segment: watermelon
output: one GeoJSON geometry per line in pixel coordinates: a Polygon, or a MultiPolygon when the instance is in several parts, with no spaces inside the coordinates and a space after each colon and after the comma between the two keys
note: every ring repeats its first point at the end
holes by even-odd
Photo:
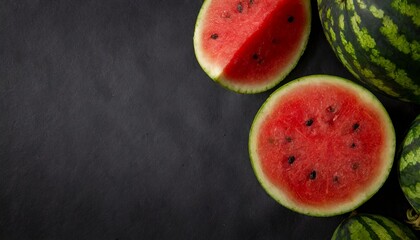
{"type": "Polygon", "coordinates": [[[349,217],[344,220],[336,229],[332,237],[332,240],[342,240],[346,239],[351,240],[367,240],[371,239],[390,240],[395,240],[399,239],[404,240],[414,240],[418,238],[415,235],[407,226],[400,222],[392,218],[374,214],[369,214],[364,213],[360,214],[353,214],[349,217]]]}
{"type": "Polygon", "coordinates": [[[395,132],[388,114],[378,99],[369,91],[355,83],[335,76],[313,75],[300,78],[290,82],[277,89],[265,102],[256,115],[251,127],[249,137],[249,153],[255,175],[268,194],[285,207],[303,214],[317,216],[331,216],[351,211],[366,201],[379,190],[387,178],[393,163],[395,150],[395,132]]]}
{"type": "Polygon", "coordinates": [[[295,66],[303,53],[309,36],[311,19],[310,0],[205,0],[203,4],[197,19],[194,34],[194,48],[197,60],[206,73],[215,81],[228,89],[241,93],[258,93],[272,88],[285,78],[295,66]]]}
{"type": "Polygon", "coordinates": [[[327,39],[338,58],[342,63],[356,78],[365,83],[372,90],[376,90],[391,97],[405,101],[420,103],[420,53],[420,1],[410,0],[373,0],[369,1],[351,0],[318,0],[318,9],[321,22],[327,39]]]}
{"type": "Polygon", "coordinates": [[[420,211],[420,114],[413,122],[407,133],[405,138],[402,143],[400,159],[398,168],[399,172],[399,182],[402,190],[408,201],[413,208],[407,212],[408,221],[413,224],[413,228],[420,230],[420,219],[419,215],[420,211]]]}

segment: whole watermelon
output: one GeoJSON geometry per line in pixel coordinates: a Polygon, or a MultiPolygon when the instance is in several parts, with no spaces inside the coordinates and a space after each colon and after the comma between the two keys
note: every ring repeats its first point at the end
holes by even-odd
{"type": "Polygon", "coordinates": [[[407,213],[408,221],[412,224],[415,229],[420,230],[420,160],[420,114],[413,122],[406,135],[402,143],[400,159],[398,168],[399,172],[399,182],[402,190],[408,201],[411,205],[413,209],[410,209],[407,213]]]}
{"type": "Polygon", "coordinates": [[[327,39],[338,58],[355,77],[373,88],[398,99],[411,102],[420,103],[420,1],[414,0],[318,0],[318,8],[321,22],[327,39]]]}
{"type": "Polygon", "coordinates": [[[362,240],[375,239],[382,240],[389,239],[395,240],[399,239],[404,240],[414,240],[418,238],[415,235],[407,226],[400,222],[392,218],[374,214],[361,213],[352,215],[343,221],[336,229],[331,239],[334,240],[342,240],[346,239],[351,240],[362,240]]]}

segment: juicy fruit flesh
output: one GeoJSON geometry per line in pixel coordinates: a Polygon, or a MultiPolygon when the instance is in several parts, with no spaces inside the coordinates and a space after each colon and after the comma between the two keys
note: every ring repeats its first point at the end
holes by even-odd
{"type": "Polygon", "coordinates": [[[250,84],[257,83],[274,75],[287,66],[292,58],[299,52],[300,42],[303,37],[308,19],[305,7],[300,1],[287,1],[259,0],[237,1],[214,0],[207,11],[207,24],[203,26],[202,37],[203,41],[202,46],[212,63],[222,70],[224,79],[230,81],[246,83],[250,84]]]}
{"type": "Polygon", "coordinates": [[[354,92],[332,85],[328,86],[310,86],[306,85],[281,97],[288,100],[278,102],[261,126],[258,138],[257,149],[263,171],[267,177],[274,185],[279,186],[296,202],[317,206],[336,205],[358,195],[367,186],[376,180],[377,172],[383,164],[381,158],[385,139],[378,110],[367,107],[365,103],[360,102],[354,92]]]}

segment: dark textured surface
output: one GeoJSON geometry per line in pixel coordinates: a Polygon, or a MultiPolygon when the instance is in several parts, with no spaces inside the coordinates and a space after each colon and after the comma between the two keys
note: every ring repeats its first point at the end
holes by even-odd
{"type": "MultiPolygon", "coordinates": [[[[202,70],[195,59],[192,42],[195,21],[202,2],[197,0],[171,1],[86,0],[82,1],[2,0],[0,7],[0,239],[268,239],[327,239],[344,216],[317,218],[300,215],[284,208],[268,197],[255,178],[248,157],[247,145],[249,128],[256,112],[271,91],[255,95],[241,95],[230,92],[211,81],[202,70]]],[[[353,79],[339,63],[328,46],[320,27],[318,17],[314,10],[312,30],[308,47],[294,71],[287,77],[286,81],[309,74],[333,74],[353,79]]],[[[378,194],[361,207],[360,211],[384,214],[402,220],[407,204],[399,189],[394,169],[388,181],[378,194]]],[[[402,103],[380,96],[395,124],[399,143],[410,123],[420,111],[420,107],[402,103]]]]}

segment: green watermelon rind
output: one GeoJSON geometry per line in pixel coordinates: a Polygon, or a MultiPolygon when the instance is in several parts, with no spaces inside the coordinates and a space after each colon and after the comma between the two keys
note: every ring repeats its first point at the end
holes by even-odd
{"type": "Polygon", "coordinates": [[[420,3],[415,1],[396,0],[390,1],[357,1],[317,0],[319,16],[326,38],[338,59],[347,70],[356,78],[367,85],[371,89],[395,99],[420,104],[420,70],[418,66],[420,62],[420,20],[419,16],[420,3]]]}
{"type": "Polygon", "coordinates": [[[274,200],[290,210],[306,215],[324,217],[339,215],[352,211],[360,206],[368,200],[382,187],[389,175],[393,164],[395,153],[396,144],[395,131],[391,120],[386,110],[382,104],[373,93],[361,86],[349,80],[340,77],[327,75],[308,75],[294,80],[280,87],[270,95],[266,101],[262,105],[256,114],[250,129],[248,146],[250,159],[253,170],[258,181],[263,188],[274,200]],[[271,108],[280,97],[287,92],[297,88],[303,84],[309,84],[317,82],[321,83],[325,82],[336,84],[350,89],[359,95],[360,99],[364,99],[366,103],[376,107],[379,113],[382,113],[382,121],[384,125],[384,130],[386,135],[388,150],[383,152],[383,158],[385,162],[381,171],[382,175],[378,177],[377,181],[371,185],[369,189],[352,201],[346,204],[342,203],[329,209],[322,209],[318,207],[303,206],[295,202],[287,197],[287,193],[283,193],[266,178],[258,162],[258,157],[256,149],[258,130],[263,121],[266,114],[270,112],[271,108]]]}
{"type": "Polygon", "coordinates": [[[374,214],[362,213],[358,213],[360,214],[355,214],[343,220],[335,230],[331,239],[334,240],[347,239],[351,240],[370,239],[390,239],[413,240],[417,239],[417,238],[411,229],[407,226],[393,218],[374,214]]]}
{"type": "Polygon", "coordinates": [[[200,34],[201,29],[200,24],[203,19],[205,19],[204,15],[206,11],[212,0],[205,0],[200,10],[196,21],[193,39],[193,43],[195,55],[198,62],[201,67],[204,71],[213,81],[217,83],[224,88],[231,91],[242,94],[254,94],[263,92],[273,88],[286,78],[289,74],[297,65],[306,48],[311,30],[311,23],[312,19],[311,6],[310,0],[300,0],[306,5],[307,9],[307,15],[308,19],[306,29],[302,37],[301,46],[297,49],[301,49],[290,62],[288,66],[281,71],[270,80],[258,85],[254,84],[245,85],[243,84],[235,84],[230,82],[223,78],[222,73],[224,69],[218,69],[214,70],[211,65],[210,61],[206,62],[203,54],[199,47],[199,42],[201,41],[200,34]]]}
{"type": "Polygon", "coordinates": [[[404,195],[410,205],[417,214],[414,214],[410,209],[407,213],[408,222],[412,224],[415,229],[420,229],[420,115],[418,115],[412,123],[407,132],[401,144],[401,150],[399,158],[398,171],[398,176],[399,184],[404,195]]]}

